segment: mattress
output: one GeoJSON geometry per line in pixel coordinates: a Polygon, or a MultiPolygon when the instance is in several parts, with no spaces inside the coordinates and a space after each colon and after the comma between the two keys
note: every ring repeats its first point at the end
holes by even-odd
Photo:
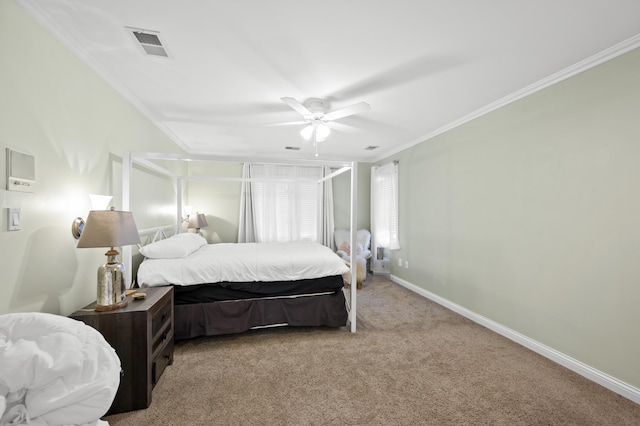
{"type": "Polygon", "coordinates": [[[295,281],[340,275],[348,272],[348,266],[330,249],[320,244],[308,242],[290,242],[286,243],[246,243],[238,244],[232,243],[210,244],[202,246],[187,256],[181,258],[145,259],[139,267],[137,278],[139,286],[159,286],[166,285],[185,286],[198,284],[232,282],[241,283],[253,282],[274,283],[286,281],[295,281]]]}

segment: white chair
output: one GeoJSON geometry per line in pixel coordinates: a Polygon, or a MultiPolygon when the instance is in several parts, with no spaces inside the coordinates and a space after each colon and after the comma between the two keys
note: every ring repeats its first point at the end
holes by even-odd
{"type": "MultiPolygon", "coordinates": [[[[370,245],[371,235],[369,231],[365,229],[359,229],[356,234],[356,272],[357,270],[356,280],[358,289],[362,288],[362,284],[366,279],[367,264],[371,256],[370,245]]],[[[350,242],[350,230],[341,229],[334,231],[334,238],[337,250],[336,253],[349,264],[351,259],[350,255],[351,251],[350,242]]],[[[350,284],[351,283],[350,274],[345,277],[345,281],[350,284]]]]}

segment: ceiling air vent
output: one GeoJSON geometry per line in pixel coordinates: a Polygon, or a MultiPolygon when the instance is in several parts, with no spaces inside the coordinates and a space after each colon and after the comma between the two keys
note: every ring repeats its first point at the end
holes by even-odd
{"type": "Polygon", "coordinates": [[[364,149],[366,150],[374,150],[380,147],[378,146],[369,146],[364,149]]]}
{"type": "Polygon", "coordinates": [[[163,57],[169,58],[170,56],[160,37],[160,33],[158,32],[127,27],[125,28],[131,33],[136,43],[142,50],[146,54],[150,56],[163,57]]]}

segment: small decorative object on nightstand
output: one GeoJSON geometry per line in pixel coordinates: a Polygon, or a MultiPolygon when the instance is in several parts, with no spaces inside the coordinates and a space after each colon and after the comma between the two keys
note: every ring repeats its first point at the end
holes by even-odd
{"type": "Polygon", "coordinates": [[[117,310],[97,312],[94,303],[70,315],[70,317],[84,322],[101,332],[107,341],[115,350],[121,362],[122,370],[121,382],[113,403],[107,415],[146,408],[151,404],[153,389],[168,365],[172,364],[174,346],[173,287],[156,287],[138,291],[146,293],[145,297],[134,300],[134,294],[127,295],[129,302],[127,306],[117,310]]]}

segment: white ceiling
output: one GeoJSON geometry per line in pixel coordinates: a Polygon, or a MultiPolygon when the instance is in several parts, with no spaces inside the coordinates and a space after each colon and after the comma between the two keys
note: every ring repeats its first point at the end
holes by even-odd
{"type": "Polygon", "coordinates": [[[320,159],[372,161],[409,146],[549,81],[549,76],[568,75],[580,67],[561,72],[577,64],[588,64],[640,45],[640,1],[634,0],[412,0],[325,0],[321,2],[302,0],[18,0],[36,19],[55,34],[189,153],[231,156],[314,159],[314,148],[299,135],[302,125],[277,126],[273,124],[300,120],[300,115],[279,99],[290,96],[307,105],[310,99],[323,99],[328,111],[365,101],[372,110],[338,120],[360,130],[356,133],[333,132],[319,147],[320,159]],[[171,58],[146,57],[126,30],[126,26],[159,32],[171,58]],[[285,151],[286,146],[302,147],[299,151],[285,151]],[[375,151],[364,150],[367,146],[380,146],[375,151]]]}

